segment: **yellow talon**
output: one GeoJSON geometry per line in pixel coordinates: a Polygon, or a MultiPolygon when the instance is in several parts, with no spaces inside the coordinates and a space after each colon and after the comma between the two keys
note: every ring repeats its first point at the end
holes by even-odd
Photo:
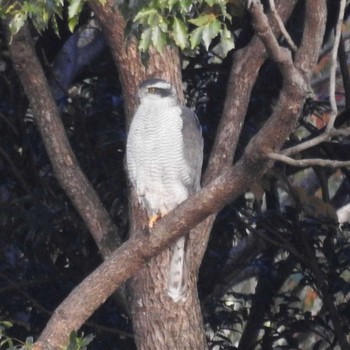
{"type": "Polygon", "coordinates": [[[148,223],[149,228],[153,228],[154,224],[162,217],[158,214],[155,214],[151,216],[149,220],[149,225],[148,223]]]}

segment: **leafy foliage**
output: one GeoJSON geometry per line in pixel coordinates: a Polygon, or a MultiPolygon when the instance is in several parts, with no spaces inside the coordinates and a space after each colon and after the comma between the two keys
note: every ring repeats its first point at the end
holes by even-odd
{"type": "Polygon", "coordinates": [[[77,336],[77,334],[74,330],[74,332],[72,332],[69,339],[69,343],[67,347],[66,346],[66,350],[86,350],[88,345],[93,341],[94,337],[92,334],[91,336],[91,334],[84,337],[84,335],[83,333],[81,337],[77,336]]]}
{"type": "Polygon", "coordinates": [[[32,337],[28,337],[24,343],[19,340],[9,337],[6,334],[6,329],[8,329],[12,327],[13,326],[11,322],[5,321],[1,321],[0,324],[0,349],[13,350],[29,350],[31,349],[34,342],[32,337]]]}
{"type": "MultiPolygon", "coordinates": [[[[68,11],[64,11],[65,5],[64,0],[41,0],[37,1],[33,0],[16,1],[10,0],[5,0],[0,3],[0,18],[3,20],[9,20],[9,27],[12,34],[16,34],[26,21],[28,19],[30,19],[35,27],[39,32],[43,32],[45,30],[51,25],[58,35],[58,31],[57,16],[62,19],[66,14],[68,25],[70,30],[73,31],[77,24],[82,10],[86,0],[67,0],[68,6],[68,11]]],[[[97,0],[103,4],[104,0],[97,0]]]]}
{"type": "MultiPolygon", "coordinates": [[[[25,342],[25,343],[19,340],[10,337],[6,335],[6,330],[14,326],[11,322],[5,321],[0,321],[0,349],[7,350],[31,350],[34,342],[32,337],[28,337],[25,342]]],[[[82,336],[78,336],[76,332],[72,332],[69,339],[69,343],[63,350],[86,350],[88,345],[93,341],[94,337],[92,334],[86,336],[85,337],[83,333],[82,336]]]]}
{"type": "MultiPolygon", "coordinates": [[[[54,309],[73,288],[101,262],[96,246],[85,226],[56,180],[33,116],[28,109],[28,103],[24,94],[20,92],[20,86],[7,56],[0,55],[4,69],[1,73],[0,90],[3,98],[0,104],[0,128],[2,135],[0,145],[0,220],[2,242],[0,249],[0,319],[9,320],[14,326],[5,330],[9,339],[37,338],[54,309]]],[[[63,102],[62,117],[71,144],[84,170],[118,227],[122,236],[126,234],[127,226],[126,182],[123,167],[125,134],[120,101],[120,89],[115,81],[111,56],[105,54],[99,57],[98,64],[89,66],[67,93],[63,102]]],[[[80,332],[74,343],[82,348],[86,345],[93,349],[112,349],[112,344],[121,348],[131,348],[133,343],[130,337],[130,322],[113,302],[106,302],[105,306],[98,311],[83,331],[86,335],[96,334],[93,347],[80,341],[80,332]],[[127,335],[118,339],[118,329],[127,335]]],[[[38,48],[51,49],[50,43],[42,38],[37,42],[38,48]]],[[[68,39],[61,36],[62,43],[68,39]]],[[[1,349],[8,349],[5,344],[1,349]]],[[[55,40],[60,40],[54,35],[55,40]]]]}
{"type": "Polygon", "coordinates": [[[197,1],[179,0],[160,1],[156,0],[141,4],[132,20],[138,27],[141,34],[140,36],[139,47],[141,51],[147,51],[152,45],[160,52],[164,49],[165,45],[174,44],[182,50],[187,49],[195,49],[203,43],[207,51],[214,38],[220,37],[220,43],[225,57],[229,51],[234,48],[234,43],[232,34],[227,28],[227,23],[232,22],[232,16],[227,10],[227,2],[222,0],[201,0],[197,1]]]}
{"type": "MultiPolygon", "coordinates": [[[[277,167],[255,188],[253,201],[246,197],[237,200],[218,215],[200,273],[199,288],[210,349],[235,349],[253,326],[258,336],[250,337],[254,342],[253,348],[315,349],[335,347],[336,340],[315,272],[315,266],[328,287],[328,293],[335,300],[344,331],[349,334],[350,314],[348,303],[350,288],[350,229],[348,225],[337,227],[333,209],[349,201],[350,174],[346,168],[334,172],[315,168],[300,172],[285,166],[277,167]],[[341,183],[332,193],[333,177],[341,183]],[[300,183],[305,183],[305,193],[300,190],[300,183]]],[[[86,228],[56,181],[33,117],[27,109],[28,104],[3,47],[1,51],[0,108],[0,219],[2,243],[0,249],[0,312],[2,319],[11,320],[12,328],[7,322],[0,323],[0,339],[3,348],[24,346],[13,339],[30,339],[38,336],[58,303],[87,275],[101,262],[100,257],[86,228]]],[[[97,62],[90,64],[65,93],[62,110],[62,116],[69,139],[80,163],[123,236],[127,230],[127,187],[123,170],[125,131],[119,86],[111,57],[105,53],[97,62]]],[[[201,121],[207,151],[213,141],[225,95],[220,87],[226,87],[231,59],[229,55],[225,60],[215,57],[210,40],[218,43],[222,35],[232,35],[233,28],[228,17],[210,1],[195,3],[200,15],[191,10],[191,5],[173,1],[173,5],[153,3],[155,10],[148,6],[149,12],[142,8],[136,9],[144,14],[135,23],[145,37],[141,49],[146,50],[159,40],[163,46],[173,41],[180,47],[194,47],[199,53],[194,57],[186,53],[183,57],[186,64],[183,71],[188,104],[195,109],[201,121]],[[171,36],[163,35],[166,26],[171,36]]],[[[69,349],[134,349],[130,319],[113,300],[108,300],[84,327],[84,334],[95,334],[94,341],[90,335],[82,338],[72,333],[69,349]]],[[[256,85],[239,147],[243,148],[265,121],[282,81],[270,61],[262,69],[256,85]]],[[[316,102],[304,107],[305,115],[300,117],[300,124],[288,142],[294,144],[317,134],[314,115],[320,120],[323,116],[316,102]]],[[[315,158],[330,154],[336,158],[349,153],[348,143],[340,139],[313,150],[315,158]]],[[[39,51],[50,52],[51,46],[44,39],[46,34],[38,41],[39,51]]],[[[80,3],[76,2],[69,16],[79,12],[80,3]]],[[[55,38],[61,46],[68,38],[55,38]]]]}
{"type": "MultiPolygon", "coordinates": [[[[217,43],[224,58],[234,47],[234,38],[228,27],[234,15],[241,15],[241,5],[239,1],[232,1],[230,8],[233,15],[227,9],[227,2],[223,0],[198,0],[193,2],[186,0],[155,0],[148,2],[135,2],[131,12],[127,1],[120,6],[127,6],[128,18],[133,13],[131,20],[134,25],[134,31],[139,39],[139,49],[143,52],[147,52],[153,45],[160,53],[166,45],[173,44],[177,46],[182,50],[194,50],[202,43],[207,50],[214,39],[219,38],[217,43]]],[[[64,0],[42,0],[38,1],[30,0],[18,1],[6,0],[0,4],[0,19],[9,21],[9,26],[12,34],[16,33],[29,18],[36,29],[41,33],[50,26],[59,35],[57,17],[67,22],[71,32],[77,25],[86,0],[67,0],[68,7],[66,11],[64,0]]],[[[102,4],[107,0],[99,0],[102,4]]]]}

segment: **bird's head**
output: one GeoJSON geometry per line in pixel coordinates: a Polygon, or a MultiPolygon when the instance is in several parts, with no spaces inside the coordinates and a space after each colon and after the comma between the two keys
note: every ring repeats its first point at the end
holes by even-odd
{"type": "Polygon", "coordinates": [[[169,83],[164,80],[160,79],[152,78],[153,79],[148,79],[142,82],[139,86],[138,95],[141,102],[154,102],[163,100],[167,99],[176,100],[177,96],[175,88],[169,83]]]}

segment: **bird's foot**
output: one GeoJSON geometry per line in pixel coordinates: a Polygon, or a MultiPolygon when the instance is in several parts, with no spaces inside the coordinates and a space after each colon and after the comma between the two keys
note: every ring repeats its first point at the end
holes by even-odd
{"type": "Polygon", "coordinates": [[[149,222],[148,224],[149,228],[153,228],[155,223],[160,219],[161,219],[162,216],[159,214],[155,214],[153,215],[149,218],[149,222]]]}

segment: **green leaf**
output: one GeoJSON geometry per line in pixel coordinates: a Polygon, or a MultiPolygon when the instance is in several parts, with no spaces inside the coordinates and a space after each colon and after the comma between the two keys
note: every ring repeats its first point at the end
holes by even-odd
{"type": "Polygon", "coordinates": [[[188,46],[188,39],[187,28],[183,21],[175,17],[174,19],[173,28],[173,37],[176,44],[182,49],[183,49],[188,46]]]}
{"type": "Polygon", "coordinates": [[[133,22],[141,22],[149,20],[147,18],[151,16],[153,16],[157,14],[157,10],[153,8],[143,8],[137,13],[133,20],[133,22]]]}
{"type": "Polygon", "coordinates": [[[58,26],[57,21],[55,16],[53,16],[51,21],[53,29],[54,29],[55,34],[59,37],[60,37],[59,29],[58,26]]]}
{"type": "Polygon", "coordinates": [[[159,16],[159,21],[158,25],[162,32],[169,34],[168,33],[169,29],[168,28],[168,24],[166,20],[161,16],[159,16]]]}
{"type": "Polygon", "coordinates": [[[197,47],[200,44],[202,37],[204,27],[198,27],[200,28],[196,28],[190,35],[190,39],[191,49],[193,49],[197,47]]]}
{"type": "Polygon", "coordinates": [[[157,12],[153,13],[152,13],[148,16],[147,21],[148,26],[152,27],[156,26],[159,22],[159,16],[157,12]]]}
{"type": "Polygon", "coordinates": [[[84,0],[70,0],[70,3],[68,9],[68,19],[72,19],[73,17],[77,17],[80,13],[84,4],[84,0]]]}
{"type": "Polygon", "coordinates": [[[22,12],[17,12],[11,20],[9,24],[10,31],[12,34],[16,34],[21,28],[24,24],[27,18],[27,14],[22,12]]]}
{"type": "Polygon", "coordinates": [[[152,43],[153,45],[160,54],[163,50],[166,44],[166,37],[164,32],[162,32],[158,25],[157,27],[152,28],[152,43]]]}
{"type": "Polygon", "coordinates": [[[180,8],[180,13],[182,14],[187,13],[188,15],[191,6],[192,6],[199,2],[197,0],[196,2],[189,0],[179,0],[178,3],[178,4],[180,8]]]}
{"type": "Polygon", "coordinates": [[[78,24],[79,16],[83,7],[85,0],[70,0],[70,3],[68,7],[68,26],[71,32],[73,32],[77,24],[78,24]]]}
{"type": "Polygon", "coordinates": [[[42,14],[42,20],[44,23],[48,23],[50,16],[49,12],[44,8],[42,14]]]}
{"type": "Polygon", "coordinates": [[[202,38],[207,51],[209,48],[209,46],[212,40],[213,39],[219,34],[221,27],[221,23],[219,20],[215,20],[211,22],[208,25],[204,26],[202,38]]]}
{"type": "Polygon", "coordinates": [[[167,4],[169,11],[171,11],[174,6],[178,1],[176,0],[168,0],[168,6],[167,4]]]}
{"type": "Polygon", "coordinates": [[[76,331],[72,331],[69,337],[69,343],[66,349],[67,350],[75,350],[77,347],[77,335],[76,331]]]}
{"type": "Polygon", "coordinates": [[[213,14],[206,14],[193,19],[187,21],[199,27],[209,24],[211,22],[216,19],[215,15],[213,14]]]}
{"type": "Polygon", "coordinates": [[[68,26],[70,31],[73,32],[75,28],[78,23],[78,17],[76,16],[77,17],[70,18],[68,21],[68,26]]]}
{"type": "Polygon", "coordinates": [[[139,50],[142,52],[148,51],[149,48],[151,44],[152,30],[151,28],[148,28],[142,32],[140,41],[139,42],[139,50]]]}
{"type": "Polygon", "coordinates": [[[217,2],[217,0],[205,0],[205,1],[210,7],[214,6],[217,2]]]}
{"type": "Polygon", "coordinates": [[[220,42],[221,48],[223,52],[223,54],[226,58],[228,52],[232,50],[235,46],[235,45],[232,34],[231,33],[227,28],[225,24],[223,27],[223,29],[220,33],[220,42]]]}
{"type": "Polygon", "coordinates": [[[3,326],[5,328],[9,328],[13,327],[13,323],[9,321],[1,321],[0,324],[0,326],[3,326]]]}

